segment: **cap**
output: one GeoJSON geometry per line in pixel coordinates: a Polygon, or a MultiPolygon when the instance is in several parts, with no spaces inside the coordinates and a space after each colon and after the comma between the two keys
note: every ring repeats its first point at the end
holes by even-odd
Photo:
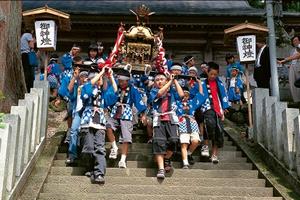
{"type": "Polygon", "coordinates": [[[177,64],[175,64],[169,69],[172,70],[178,70],[182,71],[182,69],[181,65],[177,64]]]}
{"type": "Polygon", "coordinates": [[[86,71],[81,71],[79,75],[79,77],[85,76],[88,77],[88,72],[86,71]]]}
{"type": "Polygon", "coordinates": [[[80,49],[80,46],[74,43],[72,47],[72,49],[80,49]]]}
{"type": "Polygon", "coordinates": [[[197,74],[198,72],[197,68],[193,66],[192,68],[191,66],[188,70],[188,72],[193,71],[195,71],[197,74]]]}
{"type": "Polygon", "coordinates": [[[239,71],[240,70],[236,67],[238,66],[232,66],[230,70],[230,71],[235,70],[239,71]]]}

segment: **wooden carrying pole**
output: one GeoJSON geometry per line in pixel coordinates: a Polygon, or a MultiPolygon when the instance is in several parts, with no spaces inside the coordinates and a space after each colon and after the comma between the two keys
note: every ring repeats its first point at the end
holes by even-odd
{"type": "Polygon", "coordinates": [[[246,77],[246,87],[248,108],[249,127],[252,128],[253,126],[252,114],[252,110],[250,100],[251,99],[250,94],[250,89],[249,76],[248,63],[246,63],[245,75],[246,77]]]}

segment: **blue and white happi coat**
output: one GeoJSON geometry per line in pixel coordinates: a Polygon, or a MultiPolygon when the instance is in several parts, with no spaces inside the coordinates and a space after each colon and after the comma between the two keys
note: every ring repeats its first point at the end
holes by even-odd
{"type": "MultiPolygon", "coordinates": [[[[152,108],[153,118],[153,127],[161,126],[160,125],[160,119],[162,114],[166,114],[161,112],[161,102],[164,97],[166,96],[158,97],[157,96],[159,89],[157,88],[152,88],[152,89],[150,92],[149,99],[153,106],[152,108]]],[[[181,99],[176,90],[172,87],[171,86],[169,92],[165,95],[169,95],[170,97],[169,104],[170,102],[169,108],[170,108],[167,113],[169,114],[170,118],[172,124],[178,124],[179,122],[178,115],[177,117],[176,111],[178,106],[177,105],[177,101],[181,101],[181,99]]]]}
{"type": "Polygon", "coordinates": [[[194,98],[190,99],[186,102],[178,101],[177,104],[178,105],[177,114],[179,117],[179,133],[198,133],[200,132],[198,126],[198,124],[194,117],[195,111],[202,106],[206,99],[205,98],[202,94],[198,92],[195,96],[194,98]],[[184,105],[182,104],[186,103],[190,109],[186,110],[183,109],[184,105]],[[188,126],[190,126],[191,130],[188,130],[188,126]],[[187,123],[189,122],[190,124],[188,125],[187,123]],[[189,118],[189,120],[186,119],[189,118]]]}
{"type": "MultiPolygon", "coordinates": [[[[216,80],[217,81],[218,93],[220,107],[222,110],[226,109],[230,107],[230,103],[229,103],[226,89],[223,83],[220,78],[217,77],[216,80]]],[[[201,110],[203,113],[207,111],[208,110],[212,109],[212,104],[211,99],[212,97],[210,92],[210,88],[209,88],[207,79],[205,79],[202,83],[203,90],[205,101],[201,107],[201,110]]]]}
{"type": "Polygon", "coordinates": [[[132,108],[133,104],[134,104],[138,111],[138,115],[139,114],[145,111],[146,111],[147,107],[143,101],[142,98],[142,96],[138,89],[134,86],[130,84],[129,85],[126,90],[127,90],[123,99],[123,102],[120,102],[121,89],[119,89],[114,98],[118,100],[117,101],[114,105],[111,110],[111,116],[113,119],[117,112],[118,106],[122,106],[122,113],[120,119],[121,120],[125,120],[132,121],[133,117],[132,108]]]}
{"type": "Polygon", "coordinates": [[[90,81],[83,85],[81,93],[81,98],[83,102],[83,109],[81,117],[81,128],[88,127],[92,127],[96,129],[105,129],[106,121],[104,110],[108,105],[107,102],[112,102],[114,97],[111,95],[114,94],[113,89],[114,88],[110,87],[106,90],[104,90],[100,87],[96,86],[97,85],[93,86],[90,81]],[[95,118],[96,114],[99,117],[95,118]]]}
{"type": "Polygon", "coordinates": [[[243,82],[240,77],[233,77],[229,80],[228,87],[228,97],[230,102],[239,101],[241,100],[241,94],[243,90],[243,82]],[[239,91],[237,94],[236,90],[238,87],[239,91]]]}

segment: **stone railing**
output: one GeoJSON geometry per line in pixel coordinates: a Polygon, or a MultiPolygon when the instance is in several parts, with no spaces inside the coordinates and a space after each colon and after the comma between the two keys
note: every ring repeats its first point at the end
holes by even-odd
{"type": "Polygon", "coordinates": [[[269,96],[269,89],[255,88],[253,96],[253,105],[254,137],[253,139],[263,147],[281,163],[285,166],[287,170],[296,176],[300,177],[300,120],[299,109],[291,108],[287,108],[287,103],[278,101],[276,97],[269,96]]]}
{"type": "Polygon", "coordinates": [[[25,93],[25,99],[19,100],[18,106],[12,106],[9,114],[3,116],[4,127],[0,128],[0,199],[6,200],[9,199],[15,199],[23,187],[45,144],[46,137],[48,109],[49,89],[49,84],[45,81],[34,81],[34,88],[31,88],[30,93],[25,93]]]}

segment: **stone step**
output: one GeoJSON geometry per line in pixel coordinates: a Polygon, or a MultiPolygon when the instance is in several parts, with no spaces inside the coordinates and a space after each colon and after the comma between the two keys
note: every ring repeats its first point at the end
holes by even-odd
{"type": "MultiPolygon", "coordinates": [[[[222,187],[220,186],[241,187],[265,187],[265,179],[249,179],[233,178],[235,179],[229,178],[173,178],[175,177],[165,179],[164,182],[158,181],[156,177],[126,177],[106,176],[105,178],[107,187],[109,185],[161,185],[176,186],[180,186],[180,185],[184,186],[188,184],[194,186],[213,187],[217,186],[222,187]]],[[[91,183],[89,178],[81,176],[63,176],[49,175],[46,182],[53,184],[89,184],[91,183]]]]}
{"type": "MultiPolygon", "coordinates": [[[[152,149],[152,144],[142,143],[133,143],[129,145],[129,149],[141,149],[148,148],[152,149]]],[[[233,145],[233,142],[231,141],[225,140],[224,143],[224,147],[220,149],[220,150],[228,148],[234,148],[235,151],[236,147],[231,145],[233,145]]],[[[63,152],[65,152],[67,148],[67,145],[61,145],[59,148],[59,150],[63,150],[63,152]]],[[[111,148],[111,143],[106,141],[105,146],[107,149],[111,148]]],[[[121,145],[121,144],[117,144],[119,148],[121,145]]],[[[212,144],[208,145],[211,146],[211,145],[212,144]]]]}
{"type": "MultiPolygon", "coordinates": [[[[152,153],[152,145],[150,144],[146,144],[142,146],[137,146],[133,144],[132,144],[130,145],[129,146],[129,151],[141,152],[152,153]]],[[[238,147],[234,146],[227,145],[222,148],[219,149],[220,153],[222,151],[236,151],[238,147]]],[[[61,153],[66,153],[68,151],[68,147],[66,146],[60,146],[58,152],[61,153]]],[[[194,155],[199,155],[200,153],[200,148],[197,148],[193,154],[194,155]]],[[[105,146],[107,152],[109,152],[111,147],[110,143],[105,146]]],[[[121,153],[121,145],[118,145],[119,149],[119,153],[121,153]]]]}
{"type": "MultiPolygon", "coordinates": [[[[245,163],[247,162],[247,158],[245,157],[235,157],[229,158],[219,157],[220,163],[245,163]]],[[[127,161],[139,161],[152,162],[153,160],[153,156],[142,157],[138,157],[137,160],[136,160],[135,157],[130,156],[132,157],[127,157],[127,161]]],[[[208,159],[210,158],[205,158],[198,156],[193,156],[194,160],[197,162],[212,162],[208,159]]],[[[63,160],[63,162],[64,162],[66,158],[66,154],[65,153],[61,154],[61,153],[56,155],[56,159],[59,160],[63,160]]],[[[110,159],[108,159],[108,153],[106,156],[107,159],[107,163],[116,163],[118,162],[120,158],[120,154],[119,154],[117,159],[116,160],[110,159]]],[[[174,161],[182,162],[181,157],[181,156],[178,155],[174,161]]]]}
{"type": "Polygon", "coordinates": [[[89,194],[83,193],[76,193],[78,194],[70,193],[65,194],[57,193],[41,193],[39,199],[42,200],[64,200],[68,199],[77,200],[81,200],[85,199],[92,200],[131,200],[155,200],[159,199],[168,200],[282,200],[282,198],[280,197],[246,197],[234,196],[236,197],[230,196],[231,197],[225,196],[218,196],[196,195],[190,195],[192,194],[186,195],[151,195],[129,194],[105,194],[93,193],[89,194]]]}
{"type": "MultiPolygon", "coordinates": [[[[258,170],[212,170],[192,169],[188,170],[184,169],[174,169],[174,171],[166,174],[167,177],[184,178],[242,178],[249,179],[254,178],[258,178],[258,170]]],[[[145,177],[156,177],[157,169],[143,168],[129,168],[125,169],[113,168],[107,168],[106,176],[110,176],[145,177]]],[[[85,169],[81,167],[52,167],[50,173],[52,175],[64,175],[68,176],[75,175],[84,175],[85,169]]]]}
{"type": "Polygon", "coordinates": [[[264,197],[269,197],[273,196],[273,188],[255,187],[210,187],[188,186],[176,186],[154,185],[135,185],[133,188],[132,185],[105,185],[101,186],[93,184],[57,184],[45,183],[42,192],[47,193],[74,193],[76,190],[76,193],[88,193],[111,194],[111,195],[118,194],[141,194],[150,195],[154,194],[159,195],[188,195],[192,194],[199,195],[204,195],[225,196],[241,196],[264,197]]]}
{"type": "MultiPolygon", "coordinates": [[[[127,156],[127,160],[132,161],[149,161],[153,160],[153,155],[149,153],[135,152],[130,152],[130,150],[127,156]]],[[[221,162],[225,160],[233,160],[237,158],[242,158],[242,152],[238,151],[220,151],[218,156],[220,161],[221,162]]],[[[56,159],[59,160],[65,160],[66,158],[66,154],[64,153],[60,153],[56,154],[56,159]]],[[[200,156],[193,156],[193,158],[197,161],[201,160],[200,159],[200,156]]],[[[181,158],[180,156],[176,156],[177,160],[181,158]]],[[[119,159],[121,155],[119,153],[118,158],[119,159]]],[[[109,153],[108,151],[107,155],[107,157],[109,153]]]]}
{"type": "MultiPolygon", "coordinates": [[[[217,169],[226,170],[249,170],[253,169],[252,164],[250,163],[221,163],[217,164],[217,165],[210,162],[205,163],[203,162],[196,162],[195,164],[190,166],[191,169],[202,169],[206,170],[209,169],[213,170],[217,169]]],[[[157,167],[155,162],[132,161],[131,161],[127,161],[127,167],[130,168],[155,168],[157,167]]],[[[55,160],[52,166],[56,166],[61,167],[66,166],[65,161],[66,160],[55,160]]],[[[172,166],[175,168],[182,168],[182,163],[180,162],[172,162],[172,166]]],[[[114,162],[109,162],[107,163],[108,167],[118,167],[118,161],[114,162]]]]}

